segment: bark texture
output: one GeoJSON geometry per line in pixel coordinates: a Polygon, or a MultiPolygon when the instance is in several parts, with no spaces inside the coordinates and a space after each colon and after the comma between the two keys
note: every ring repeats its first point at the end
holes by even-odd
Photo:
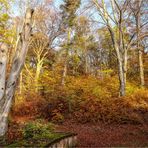
{"type": "Polygon", "coordinates": [[[140,12],[141,8],[142,0],[138,0],[140,1],[137,1],[137,15],[135,16],[136,20],[136,24],[137,38],[137,45],[138,53],[139,67],[139,71],[140,81],[140,85],[143,87],[145,83],[144,80],[144,73],[143,62],[143,58],[142,51],[140,45],[140,40],[141,42],[140,37],[140,31],[141,27],[140,29],[141,24],[140,20],[140,16],[141,10],[140,12]]]}
{"type": "Polygon", "coordinates": [[[113,0],[111,0],[112,7],[113,13],[113,19],[117,26],[117,28],[118,36],[114,29],[111,23],[112,19],[112,15],[111,17],[110,15],[105,4],[105,0],[102,0],[101,2],[102,6],[100,6],[99,2],[96,0],[92,0],[95,5],[97,8],[100,15],[104,21],[105,24],[109,32],[111,37],[114,50],[115,50],[118,62],[118,72],[119,80],[120,84],[119,91],[120,96],[125,96],[126,92],[126,81],[127,63],[127,57],[128,47],[125,47],[124,35],[125,35],[123,31],[123,20],[124,8],[121,8],[119,3],[117,1],[113,0]],[[117,14],[118,12],[118,16],[117,14]]]}
{"type": "Polygon", "coordinates": [[[11,68],[11,70],[6,84],[6,73],[7,53],[8,47],[4,44],[2,44],[0,51],[0,59],[1,59],[0,63],[1,68],[0,66],[0,103],[0,136],[2,140],[3,138],[1,137],[4,137],[7,131],[8,117],[9,112],[11,107],[12,102],[15,91],[17,81],[24,64],[26,56],[28,50],[29,40],[31,35],[32,25],[31,27],[32,21],[33,10],[31,9],[27,9],[27,11],[25,17],[23,28],[21,34],[20,32],[19,48],[16,49],[16,51],[11,68]]]}
{"type": "Polygon", "coordinates": [[[67,42],[66,53],[65,54],[65,58],[63,70],[62,75],[61,84],[62,86],[65,85],[65,81],[67,74],[67,70],[68,66],[67,68],[68,63],[69,51],[69,46],[71,39],[71,28],[68,28],[67,42]]]}
{"type": "Polygon", "coordinates": [[[7,45],[3,43],[0,48],[0,103],[2,101],[4,94],[5,90],[5,86],[6,74],[7,58],[8,46],[7,45]]]}

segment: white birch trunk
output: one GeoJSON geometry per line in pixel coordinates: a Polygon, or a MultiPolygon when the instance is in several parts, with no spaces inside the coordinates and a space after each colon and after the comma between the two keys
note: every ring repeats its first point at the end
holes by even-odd
{"type": "Polygon", "coordinates": [[[35,91],[38,92],[39,90],[39,79],[41,71],[43,64],[43,60],[42,60],[38,62],[37,65],[35,77],[35,91]]]}
{"type": "MultiPolygon", "coordinates": [[[[62,81],[61,81],[61,85],[65,85],[65,79],[67,75],[67,59],[66,60],[64,64],[64,68],[63,68],[62,81]]],[[[67,57],[66,57],[67,58],[67,57]]]]}
{"type": "MultiPolygon", "coordinates": [[[[12,65],[12,66],[9,77],[8,78],[7,83],[5,83],[6,72],[6,64],[4,64],[5,66],[4,68],[3,66],[4,71],[0,70],[0,74],[1,72],[2,74],[0,77],[0,89],[5,88],[4,91],[5,92],[1,91],[0,93],[2,94],[0,96],[3,96],[1,100],[3,99],[4,100],[0,105],[0,137],[4,137],[7,131],[7,124],[8,116],[11,106],[13,98],[15,91],[17,80],[23,67],[28,49],[29,41],[30,35],[31,37],[31,32],[32,28],[31,27],[33,11],[32,9],[27,9],[26,15],[25,18],[25,22],[24,24],[22,33],[20,35],[20,48],[21,49],[17,48],[12,65]]],[[[6,55],[5,54],[4,63],[7,63],[6,62],[6,55]]]]}
{"type": "Polygon", "coordinates": [[[139,49],[138,53],[139,59],[139,64],[140,78],[140,84],[142,88],[145,84],[144,77],[144,72],[143,59],[142,51],[139,49]]]}
{"type": "Polygon", "coordinates": [[[144,77],[144,72],[143,61],[143,57],[140,45],[140,36],[139,38],[140,34],[140,24],[141,24],[140,20],[141,6],[142,0],[138,0],[140,1],[137,1],[137,10],[138,10],[136,18],[136,22],[137,36],[137,43],[138,55],[139,65],[139,69],[140,83],[140,84],[142,88],[145,84],[144,77]]]}
{"type": "Polygon", "coordinates": [[[4,94],[5,90],[5,86],[6,74],[7,58],[7,56],[8,48],[6,44],[2,44],[0,48],[0,103],[2,101],[4,94]]]}

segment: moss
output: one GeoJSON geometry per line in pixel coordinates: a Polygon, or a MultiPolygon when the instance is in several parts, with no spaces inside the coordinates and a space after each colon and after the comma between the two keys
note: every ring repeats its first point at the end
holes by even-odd
{"type": "Polygon", "coordinates": [[[19,141],[14,142],[5,146],[9,147],[46,147],[48,145],[52,145],[50,144],[55,143],[59,141],[60,140],[73,135],[74,134],[68,133],[57,133],[53,132],[47,135],[46,133],[46,136],[43,136],[37,135],[32,138],[27,139],[23,139],[19,141]]]}
{"type": "Polygon", "coordinates": [[[47,145],[51,145],[51,144],[59,142],[60,140],[70,136],[73,136],[73,134],[69,133],[64,133],[54,132],[54,126],[53,124],[49,122],[45,122],[45,121],[40,119],[40,120],[31,121],[26,123],[22,129],[22,137],[16,140],[11,143],[8,143],[3,146],[10,147],[46,147],[47,145]]]}
{"type": "Polygon", "coordinates": [[[0,146],[1,146],[5,145],[6,141],[5,136],[1,137],[0,135],[0,146]]]}

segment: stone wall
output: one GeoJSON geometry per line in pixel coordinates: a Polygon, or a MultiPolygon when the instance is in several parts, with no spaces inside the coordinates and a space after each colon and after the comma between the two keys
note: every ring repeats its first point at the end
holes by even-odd
{"type": "Polygon", "coordinates": [[[53,142],[48,145],[49,148],[66,148],[75,147],[77,143],[77,136],[75,135],[71,135],[73,136],[68,136],[64,138],[57,141],[53,142]]]}

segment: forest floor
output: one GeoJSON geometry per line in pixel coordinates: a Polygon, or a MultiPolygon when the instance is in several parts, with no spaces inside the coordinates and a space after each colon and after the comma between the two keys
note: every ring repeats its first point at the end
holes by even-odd
{"type": "Polygon", "coordinates": [[[95,125],[89,124],[84,124],[76,123],[72,121],[65,121],[65,122],[61,124],[56,126],[57,131],[68,132],[73,132],[78,134],[78,147],[87,147],[91,148],[96,147],[139,147],[147,147],[148,145],[148,125],[146,124],[142,125],[142,124],[117,124],[107,124],[99,123],[95,125]]]}
{"type": "MultiPolygon", "coordinates": [[[[80,148],[87,147],[91,148],[98,147],[148,147],[148,124],[119,124],[115,123],[109,124],[101,123],[94,124],[90,123],[82,124],[72,120],[65,120],[64,122],[59,124],[55,124],[56,132],[71,132],[77,134],[77,140],[78,138],[77,145],[78,143],[77,147],[82,147],[80,148]]],[[[19,118],[15,118],[15,121],[18,123],[25,123],[29,121],[32,121],[33,119],[25,117],[20,118],[19,116],[19,118]]]]}

